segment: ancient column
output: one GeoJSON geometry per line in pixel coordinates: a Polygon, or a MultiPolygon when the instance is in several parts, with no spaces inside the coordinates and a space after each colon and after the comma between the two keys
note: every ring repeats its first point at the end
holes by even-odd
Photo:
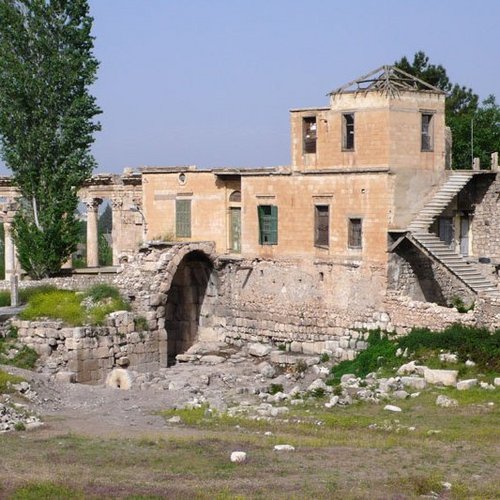
{"type": "Polygon", "coordinates": [[[113,265],[119,265],[119,256],[122,250],[121,245],[122,237],[121,239],[122,225],[122,210],[123,202],[122,198],[114,198],[111,200],[112,212],[112,245],[113,261],[113,265]]]}
{"type": "Polygon", "coordinates": [[[85,202],[87,209],[87,267],[99,267],[98,254],[98,208],[102,200],[98,198],[93,198],[85,202]]]}
{"type": "Polygon", "coordinates": [[[11,278],[15,271],[15,248],[14,243],[12,238],[11,227],[11,220],[6,218],[4,220],[4,249],[5,271],[5,280],[10,282],[11,278]]]}

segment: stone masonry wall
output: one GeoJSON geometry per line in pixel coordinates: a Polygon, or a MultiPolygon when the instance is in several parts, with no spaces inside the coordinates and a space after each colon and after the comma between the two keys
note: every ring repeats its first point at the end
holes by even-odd
{"type": "Polygon", "coordinates": [[[38,353],[44,369],[54,374],[58,372],[69,372],[74,381],[84,383],[103,383],[113,367],[130,367],[137,371],[153,371],[159,369],[159,354],[161,350],[161,341],[157,331],[137,331],[134,320],[134,314],[126,311],[119,311],[109,315],[106,326],[98,327],[85,326],[81,327],[65,327],[61,321],[26,321],[15,319],[10,323],[18,329],[18,338],[38,353]]]}
{"type": "Polygon", "coordinates": [[[415,300],[426,302],[433,302],[443,306],[450,305],[455,298],[459,298],[466,304],[472,304],[475,299],[475,294],[444,266],[428,257],[408,242],[402,242],[395,252],[390,255],[389,264],[389,289],[401,296],[408,296],[415,300]]]}

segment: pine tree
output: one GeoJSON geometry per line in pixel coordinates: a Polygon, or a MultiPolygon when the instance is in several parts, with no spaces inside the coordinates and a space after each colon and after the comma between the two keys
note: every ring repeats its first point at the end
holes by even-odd
{"type": "Polygon", "coordinates": [[[35,279],[53,275],[76,248],[79,228],[75,216],[78,202],[77,191],[90,175],[96,163],[90,152],[94,132],[101,128],[93,119],[101,111],[87,89],[95,80],[98,63],[93,54],[92,19],[89,15],[88,0],[0,0],[0,141],[2,157],[13,173],[13,179],[21,194],[18,213],[13,224],[13,234],[22,268],[35,279]]]}

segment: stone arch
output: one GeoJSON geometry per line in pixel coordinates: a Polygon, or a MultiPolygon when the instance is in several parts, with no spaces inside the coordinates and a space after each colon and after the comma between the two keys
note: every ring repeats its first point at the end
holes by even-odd
{"type": "Polygon", "coordinates": [[[176,356],[185,352],[191,345],[199,340],[213,340],[214,336],[212,325],[213,314],[217,292],[217,279],[214,265],[215,255],[204,246],[190,244],[180,248],[165,268],[164,279],[161,287],[166,297],[164,301],[166,338],[167,342],[167,365],[175,364],[176,356]]]}

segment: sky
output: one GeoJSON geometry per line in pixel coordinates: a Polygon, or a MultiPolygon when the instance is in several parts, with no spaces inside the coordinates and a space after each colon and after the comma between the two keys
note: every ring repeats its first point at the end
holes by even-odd
{"type": "Polygon", "coordinates": [[[327,105],[329,91],[384,64],[391,64],[405,55],[409,58],[422,49],[434,64],[443,64],[452,82],[470,87],[483,98],[493,93],[500,100],[500,41],[499,37],[500,0],[300,0],[89,0],[94,23],[95,54],[100,63],[97,82],[91,89],[103,111],[99,118],[103,130],[96,134],[93,152],[98,164],[97,172],[121,172],[125,167],[195,165],[201,168],[269,166],[286,165],[290,163],[289,109],[327,105]]]}

